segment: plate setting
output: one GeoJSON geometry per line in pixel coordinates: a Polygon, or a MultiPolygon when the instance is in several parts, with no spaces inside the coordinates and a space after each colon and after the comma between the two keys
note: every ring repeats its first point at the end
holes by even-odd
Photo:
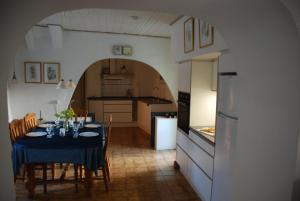
{"type": "Polygon", "coordinates": [[[45,132],[30,132],[26,134],[26,136],[31,137],[38,137],[47,135],[47,133],[45,132]]]}
{"type": "Polygon", "coordinates": [[[98,128],[102,126],[99,124],[85,124],[84,127],[87,128],[98,128]]]}
{"type": "Polygon", "coordinates": [[[55,125],[53,124],[46,123],[38,125],[38,127],[43,128],[53,127],[55,125]]]}
{"type": "Polygon", "coordinates": [[[80,135],[78,136],[87,137],[94,137],[99,135],[99,133],[95,132],[83,132],[78,134],[80,135]]]}

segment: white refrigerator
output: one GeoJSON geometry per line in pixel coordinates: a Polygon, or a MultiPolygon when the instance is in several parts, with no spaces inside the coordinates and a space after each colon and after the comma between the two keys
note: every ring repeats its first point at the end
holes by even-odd
{"type": "Polygon", "coordinates": [[[219,73],[218,78],[218,101],[217,105],[216,136],[215,148],[214,171],[213,175],[212,196],[211,201],[233,201],[233,184],[234,162],[234,158],[236,142],[237,134],[238,117],[237,112],[238,97],[237,90],[237,72],[228,72],[226,73],[219,73]]]}

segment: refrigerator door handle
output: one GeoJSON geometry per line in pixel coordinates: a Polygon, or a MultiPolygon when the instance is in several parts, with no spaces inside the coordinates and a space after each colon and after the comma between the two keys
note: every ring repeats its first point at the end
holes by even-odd
{"type": "Polygon", "coordinates": [[[239,120],[237,119],[239,118],[231,116],[224,113],[220,111],[218,111],[218,116],[222,117],[223,118],[227,118],[235,120],[239,120]]]}
{"type": "Polygon", "coordinates": [[[219,75],[222,76],[237,76],[237,72],[220,72],[219,75]]]}

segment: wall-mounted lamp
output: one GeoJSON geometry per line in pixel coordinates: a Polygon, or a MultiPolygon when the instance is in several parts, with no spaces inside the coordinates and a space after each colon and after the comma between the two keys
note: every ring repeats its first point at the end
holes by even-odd
{"type": "Polygon", "coordinates": [[[16,76],[15,67],[15,60],[12,62],[14,63],[13,68],[13,75],[11,81],[10,79],[11,84],[17,84],[18,82],[18,80],[16,76]]]}
{"type": "Polygon", "coordinates": [[[71,89],[75,89],[76,88],[76,84],[71,80],[73,79],[70,79],[67,84],[67,88],[71,89]]]}
{"type": "Polygon", "coordinates": [[[76,85],[72,80],[71,78],[68,82],[64,81],[64,79],[61,79],[57,85],[57,87],[55,88],[60,89],[75,89],[76,87],[76,85]]]}
{"type": "Polygon", "coordinates": [[[16,76],[15,70],[14,70],[12,79],[11,80],[11,84],[17,84],[18,82],[18,80],[16,76]]]}

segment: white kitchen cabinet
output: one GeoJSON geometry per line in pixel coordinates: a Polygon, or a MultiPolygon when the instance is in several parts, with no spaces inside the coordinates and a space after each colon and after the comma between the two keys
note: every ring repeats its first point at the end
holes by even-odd
{"type": "Polygon", "coordinates": [[[188,150],[187,152],[190,157],[199,168],[201,168],[204,173],[211,178],[212,178],[213,174],[213,158],[208,154],[199,146],[193,142],[191,142],[190,141],[188,150]]]}
{"type": "Polygon", "coordinates": [[[141,101],[138,101],[138,113],[137,117],[138,121],[138,126],[147,133],[150,134],[151,132],[151,106],[150,106],[145,103],[141,101]]]}
{"type": "Polygon", "coordinates": [[[95,115],[95,120],[98,122],[103,122],[104,118],[103,120],[103,101],[99,100],[89,100],[88,109],[88,110],[90,113],[94,113],[95,115]]]}
{"type": "Polygon", "coordinates": [[[191,89],[191,74],[192,62],[190,61],[185,61],[187,62],[179,63],[178,66],[178,91],[180,91],[190,93],[191,89]]]}
{"type": "Polygon", "coordinates": [[[182,149],[187,150],[188,150],[189,144],[188,138],[187,138],[186,134],[183,134],[183,132],[179,130],[177,130],[177,139],[176,137],[177,143],[182,149]]]}
{"type": "MultiPolygon", "coordinates": [[[[187,135],[178,130],[177,135],[176,162],[180,165],[180,170],[185,177],[203,201],[210,201],[211,197],[213,172],[213,168],[214,158],[195,142],[187,135]]],[[[199,138],[201,137],[195,136],[199,138]]]]}
{"type": "Polygon", "coordinates": [[[106,121],[108,120],[110,115],[112,116],[112,121],[115,123],[128,123],[132,122],[132,101],[130,100],[111,100],[109,101],[103,101],[104,120],[106,121]]]}
{"type": "Polygon", "coordinates": [[[189,179],[188,179],[190,182],[193,188],[199,196],[200,197],[202,201],[210,201],[211,197],[212,181],[190,158],[188,158],[187,165],[188,165],[189,179]]]}
{"type": "Polygon", "coordinates": [[[111,114],[112,118],[112,122],[115,123],[128,123],[132,122],[132,113],[119,113],[113,112],[115,113],[109,112],[105,113],[104,114],[104,119],[107,123],[109,120],[111,114]]]}
{"type": "Polygon", "coordinates": [[[111,105],[104,105],[103,110],[104,108],[104,112],[119,112],[119,113],[123,112],[128,113],[132,113],[132,106],[131,104],[125,105],[113,104],[111,105]]]}
{"type": "Polygon", "coordinates": [[[200,137],[192,131],[190,129],[189,134],[189,138],[197,144],[212,156],[214,156],[214,146],[211,144],[210,144],[200,137]]]}
{"type": "Polygon", "coordinates": [[[184,152],[181,147],[177,146],[176,151],[176,161],[180,167],[180,171],[187,179],[188,177],[188,168],[187,170],[188,166],[187,164],[188,160],[188,156],[184,152]]]}

